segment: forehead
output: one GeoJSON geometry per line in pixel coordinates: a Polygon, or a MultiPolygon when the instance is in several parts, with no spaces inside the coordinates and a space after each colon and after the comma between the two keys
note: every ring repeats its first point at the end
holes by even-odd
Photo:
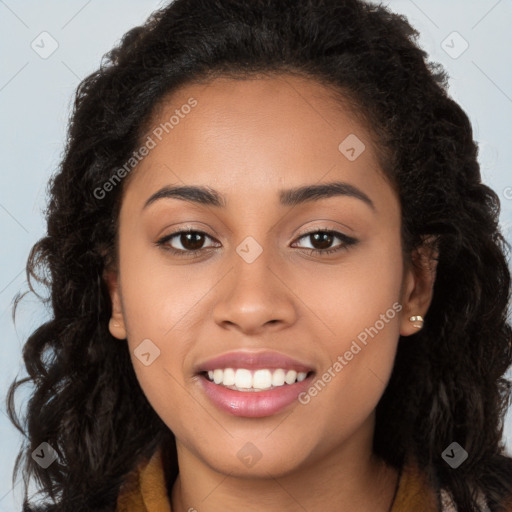
{"type": "Polygon", "coordinates": [[[315,81],[291,75],[251,79],[217,78],[206,83],[186,85],[170,95],[156,108],[141,140],[153,139],[153,147],[137,166],[130,180],[134,186],[129,185],[125,199],[148,194],[159,187],[171,185],[206,185],[222,192],[227,198],[264,194],[277,189],[322,182],[348,181],[357,186],[365,186],[369,193],[378,193],[386,184],[376,156],[375,146],[370,134],[353,111],[333,97],[332,90],[315,81]]]}

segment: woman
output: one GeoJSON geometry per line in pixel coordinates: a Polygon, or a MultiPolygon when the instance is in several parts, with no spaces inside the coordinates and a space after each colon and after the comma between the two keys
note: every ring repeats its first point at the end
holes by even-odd
{"type": "Polygon", "coordinates": [[[499,202],[495,193],[482,183],[469,118],[446,93],[446,76],[415,43],[416,33],[405,19],[381,7],[354,0],[177,0],[125,35],[97,72],[85,79],[78,88],[65,157],[51,184],[47,235],[34,246],[28,261],[29,274],[50,286],[53,318],[36,330],[25,343],[24,359],[30,377],[12,385],[9,394],[10,417],[30,440],[17,459],[16,471],[24,457],[26,477],[35,476],[50,504],[38,508],[25,499],[24,510],[171,510],[175,512],[233,510],[512,511],[512,460],[504,452],[501,429],[510,397],[510,384],[503,376],[512,362],[511,326],[506,323],[510,278],[498,224],[499,202]],[[36,386],[22,426],[14,413],[14,389],[27,380],[36,386]]]}

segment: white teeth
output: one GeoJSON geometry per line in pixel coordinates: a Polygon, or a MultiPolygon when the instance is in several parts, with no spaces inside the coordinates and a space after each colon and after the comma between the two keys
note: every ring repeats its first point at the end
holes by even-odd
{"type": "Polygon", "coordinates": [[[286,375],[285,380],[286,383],[289,384],[293,384],[296,380],[297,376],[297,372],[293,370],[289,370],[286,375]]]}
{"type": "Polygon", "coordinates": [[[218,384],[222,382],[223,380],[223,371],[220,369],[215,369],[213,373],[213,379],[216,384],[218,384]]]}
{"type": "Polygon", "coordinates": [[[307,374],[306,372],[299,372],[297,375],[297,381],[300,382],[304,380],[306,378],[307,374]]]}
{"type": "Polygon", "coordinates": [[[235,372],[232,368],[228,368],[223,371],[223,379],[222,383],[224,386],[228,386],[236,384],[235,383],[235,372]]]}
{"type": "Polygon", "coordinates": [[[265,390],[282,386],[286,383],[288,385],[303,381],[307,377],[307,372],[297,372],[294,370],[274,369],[276,370],[266,369],[258,369],[253,372],[250,370],[241,368],[237,369],[229,368],[224,369],[208,370],[208,378],[216,384],[220,384],[229,388],[242,391],[250,391],[265,390]]]}
{"type": "MultiPolygon", "coordinates": [[[[235,375],[235,387],[240,388],[247,389],[252,387],[252,376],[250,371],[246,369],[237,369],[235,375]]],[[[223,370],[218,370],[221,372],[223,370]]]]}
{"type": "Polygon", "coordinates": [[[252,387],[259,389],[269,389],[272,385],[272,375],[270,370],[262,369],[264,370],[257,370],[254,374],[252,383],[252,387]]]}
{"type": "Polygon", "coordinates": [[[285,373],[283,369],[279,369],[275,370],[272,376],[272,385],[275,386],[281,386],[284,384],[285,380],[285,373]]]}

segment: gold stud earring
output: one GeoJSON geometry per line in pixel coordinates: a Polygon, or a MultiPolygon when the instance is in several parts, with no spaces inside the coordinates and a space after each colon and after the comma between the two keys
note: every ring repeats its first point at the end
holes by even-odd
{"type": "Polygon", "coordinates": [[[413,322],[413,326],[416,328],[421,329],[423,326],[424,321],[422,316],[418,315],[414,315],[416,316],[412,316],[408,319],[412,322],[413,322]]]}

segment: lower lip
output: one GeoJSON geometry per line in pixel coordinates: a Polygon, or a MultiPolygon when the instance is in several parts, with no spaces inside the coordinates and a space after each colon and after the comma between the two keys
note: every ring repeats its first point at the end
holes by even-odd
{"type": "Polygon", "coordinates": [[[201,374],[200,379],[203,389],[212,402],[223,411],[235,416],[251,417],[252,418],[270,416],[278,413],[297,400],[299,394],[308,388],[314,376],[314,372],[302,381],[289,385],[284,385],[271,390],[254,392],[251,391],[245,392],[233,390],[214,383],[208,379],[205,375],[201,374]]]}

